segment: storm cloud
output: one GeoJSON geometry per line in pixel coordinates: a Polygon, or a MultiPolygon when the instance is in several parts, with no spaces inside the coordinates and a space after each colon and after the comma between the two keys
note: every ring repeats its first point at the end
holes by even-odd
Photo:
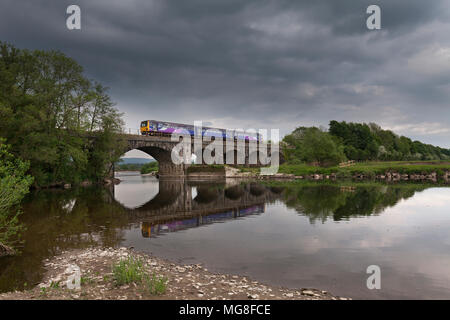
{"type": "Polygon", "coordinates": [[[84,68],[88,76],[110,87],[110,93],[120,110],[125,113],[126,126],[137,130],[140,120],[153,119],[189,123],[201,119],[219,127],[279,128],[284,135],[298,126],[327,126],[330,120],[375,122],[400,134],[445,147],[450,147],[450,3],[444,0],[326,1],[309,1],[165,0],[136,0],[130,1],[108,0],[84,1],[2,0],[0,8],[0,38],[21,48],[36,49],[58,49],[77,60],[84,68]],[[366,9],[371,3],[381,6],[382,29],[371,31],[366,28],[366,9]],[[72,3],[81,7],[81,30],[67,30],[66,25],[66,9],[72,3]]]}

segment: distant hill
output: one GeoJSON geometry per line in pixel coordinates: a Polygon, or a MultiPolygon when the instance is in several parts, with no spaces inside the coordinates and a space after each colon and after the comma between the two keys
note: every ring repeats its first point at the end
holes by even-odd
{"type": "Polygon", "coordinates": [[[119,164],[145,164],[156,161],[157,160],[145,158],[121,158],[119,162],[119,164]]]}

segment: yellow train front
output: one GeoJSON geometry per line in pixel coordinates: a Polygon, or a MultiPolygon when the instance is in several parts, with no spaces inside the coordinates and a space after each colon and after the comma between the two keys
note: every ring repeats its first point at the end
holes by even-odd
{"type": "Polygon", "coordinates": [[[147,119],[146,121],[142,121],[140,127],[140,131],[141,135],[149,135],[150,133],[150,129],[149,122],[147,119]]]}

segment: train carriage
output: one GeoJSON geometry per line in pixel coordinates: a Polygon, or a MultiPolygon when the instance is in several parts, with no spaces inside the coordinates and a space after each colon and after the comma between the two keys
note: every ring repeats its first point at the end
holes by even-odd
{"type": "MultiPolygon", "coordinates": [[[[182,133],[187,131],[192,136],[201,134],[195,132],[195,127],[191,125],[170,122],[166,122],[153,120],[145,120],[141,122],[140,129],[141,135],[152,135],[169,136],[173,133],[182,133]]],[[[259,133],[255,133],[256,136],[253,136],[247,133],[235,130],[231,130],[227,131],[228,130],[209,127],[202,127],[201,136],[220,137],[224,139],[230,139],[252,141],[261,141],[261,136],[259,133]]]]}

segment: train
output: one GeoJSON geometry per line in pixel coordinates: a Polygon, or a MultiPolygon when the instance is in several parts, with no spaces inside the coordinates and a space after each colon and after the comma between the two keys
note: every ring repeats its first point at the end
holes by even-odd
{"type": "Polygon", "coordinates": [[[209,214],[188,219],[176,220],[171,222],[158,224],[153,224],[149,222],[142,222],[141,227],[141,233],[144,238],[148,238],[170,232],[174,232],[191,228],[198,227],[202,225],[210,224],[218,222],[223,222],[227,220],[253,215],[258,215],[265,212],[265,203],[256,205],[248,207],[240,208],[217,213],[209,214]]]}
{"type": "MultiPolygon", "coordinates": [[[[140,133],[143,135],[152,135],[169,136],[173,133],[177,133],[188,132],[193,137],[196,133],[193,125],[179,124],[181,123],[166,122],[154,120],[143,120],[140,125],[140,133]]],[[[245,140],[248,141],[262,141],[262,137],[258,132],[253,135],[249,134],[242,131],[221,129],[209,127],[202,127],[202,136],[208,136],[221,137],[224,139],[245,140]]]]}

